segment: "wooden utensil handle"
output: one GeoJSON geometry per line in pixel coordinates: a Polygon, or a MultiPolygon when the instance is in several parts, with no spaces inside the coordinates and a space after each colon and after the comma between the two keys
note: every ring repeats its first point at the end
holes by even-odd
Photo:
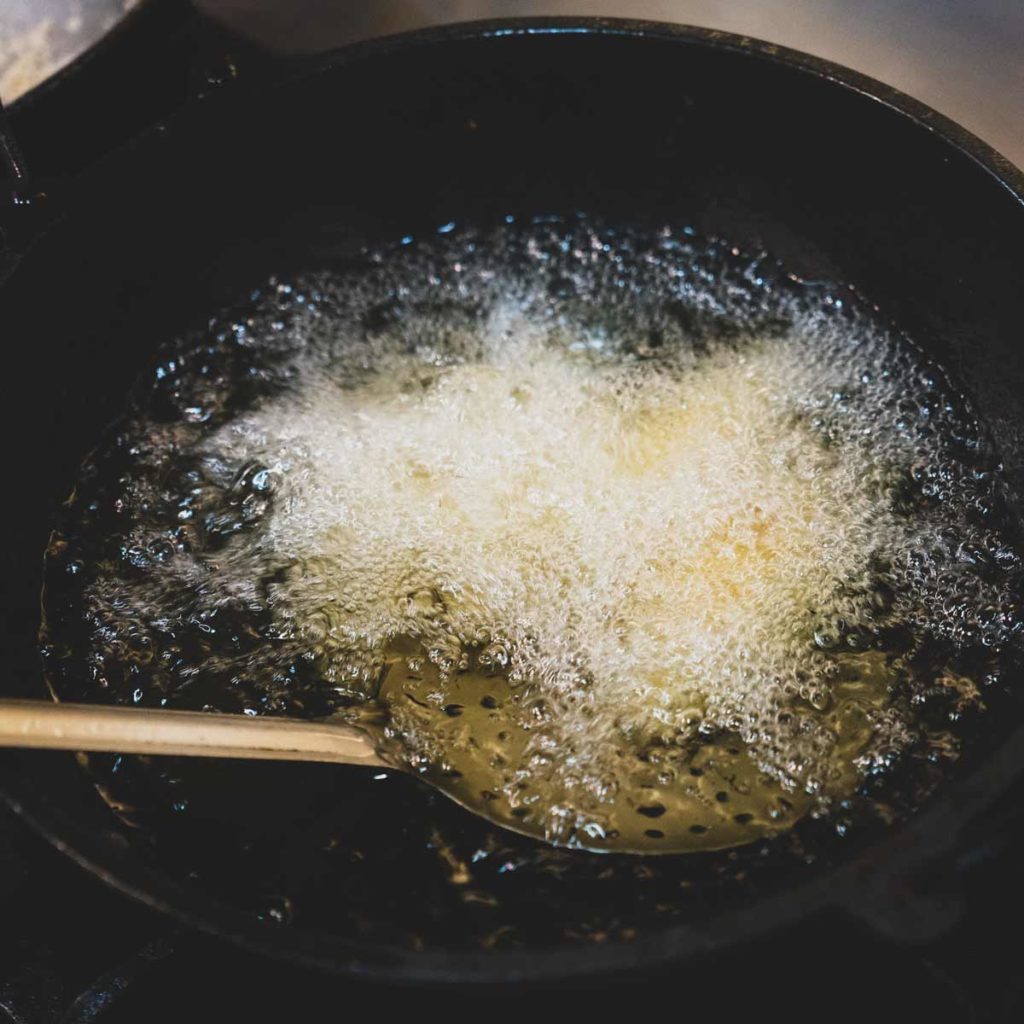
{"type": "Polygon", "coordinates": [[[123,753],[325,762],[383,766],[370,737],[351,726],[283,717],[253,717],[242,715],[38,701],[0,700],[0,746],[123,753]]]}

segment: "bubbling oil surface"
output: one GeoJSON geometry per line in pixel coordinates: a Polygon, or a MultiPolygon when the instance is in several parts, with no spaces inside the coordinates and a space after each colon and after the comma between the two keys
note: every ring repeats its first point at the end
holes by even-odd
{"type": "Polygon", "coordinates": [[[1002,495],[997,458],[977,417],[942,373],[844,287],[799,282],[770,261],[680,232],[626,233],[578,221],[444,234],[369,254],[360,266],[270,285],[243,318],[228,318],[172,347],[139,389],[112,442],[88,463],[51,557],[77,566],[84,635],[69,643],[50,625],[51,657],[86,662],[81,687],[104,700],[265,713],[385,715],[389,751],[483,813],[563,845],[595,849],[708,850],[746,843],[847,805],[862,784],[914,749],[940,760],[956,756],[955,723],[1021,635],[1019,531],[1002,495]]]}

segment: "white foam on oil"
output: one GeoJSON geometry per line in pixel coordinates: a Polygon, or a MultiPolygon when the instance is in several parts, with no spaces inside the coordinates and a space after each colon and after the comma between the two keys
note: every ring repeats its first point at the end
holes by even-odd
{"type": "MultiPolygon", "coordinates": [[[[475,360],[439,366],[421,354],[390,354],[360,387],[343,386],[315,369],[297,374],[303,384],[221,430],[207,448],[233,463],[255,459],[269,470],[274,509],[256,542],[261,560],[290,567],[273,598],[283,626],[313,647],[324,679],[348,686],[372,681],[392,640],[415,637],[444,670],[457,670],[473,648],[545,697],[546,741],[563,755],[543,764],[545,773],[571,773],[573,785],[596,786],[625,735],[676,743],[700,729],[737,731],[775,777],[815,788],[828,786],[832,738],[807,715],[786,730],[796,698],[824,706],[835,667],[820,643],[823,634],[866,626],[875,617],[878,564],[898,566],[908,551],[927,546],[930,524],[897,515],[892,492],[917,450],[898,432],[879,423],[910,383],[905,375],[877,365],[887,346],[868,338],[831,337],[796,327],[779,339],[732,341],[679,365],[601,357],[506,307],[499,307],[482,328],[475,360]],[[855,380],[861,385],[857,400],[837,413],[838,396],[855,380]],[[828,413],[828,440],[819,421],[828,413]]],[[[891,746],[903,738],[900,722],[877,720],[877,744],[891,746]]]]}

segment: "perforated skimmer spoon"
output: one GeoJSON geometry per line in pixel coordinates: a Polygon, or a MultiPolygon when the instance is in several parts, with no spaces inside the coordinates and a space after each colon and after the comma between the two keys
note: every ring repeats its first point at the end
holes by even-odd
{"type": "Polygon", "coordinates": [[[784,797],[759,774],[744,752],[725,743],[702,746],[682,776],[670,783],[653,776],[647,783],[625,782],[630,766],[624,763],[623,786],[599,816],[572,810],[565,827],[553,836],[545,816],[556,796],[507,785],[517,766],[527,760],[529,735],[502,707],[517,698],[505,677],[470,670],[445,680],[443,705],[436,700],[442,681],[432,665],[412,671],[400,659],[389,666],[376,701],[320,720],[40,701],[0,700],[0,746],[114,753],[321,762],[401,770],[427,782],[467,809],[500,826],[543,841],[570,848],[650,854],[691,852],[739,845],[785,829],[806,810],[795,796],[784,797]],[[385,727],[397,712],[427,730],[445,752],[443,764],[421,763],[385,727]]]}

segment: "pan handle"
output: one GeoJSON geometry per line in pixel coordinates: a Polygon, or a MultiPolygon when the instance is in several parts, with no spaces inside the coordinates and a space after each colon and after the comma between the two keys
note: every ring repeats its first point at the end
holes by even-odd
{"type": "Polygon", "coordinates": [[[153,129],[181,108],[203,98],[237,76],[239,65],[244,65],[248,77],[258,78],[262,70],[261,54],[252,45],[234,37],[199,14],[189,0],[150,0],[131,11],[97,44],[0,113],[0,283],[13,273],[21,257],[59,214],[61,206],[77,189],[90,189],[87,173],[143,132],[153,129]],[[31,177],[23,154],[31,159],[31,177]]]}
{"type": "Polygon", "coordinates": [[[233,35],[198,12],[189,0],[148,0],[133,9],[91,48],[8,106],[8,123],[31,162],[33,182],[57,196],[68,182],[190,104],[210,96],[239,77],[249,80],[261,77],[267,58],[252,44],[233,35]]]}
{"type": "Polygon", "coordinates": [[[19,146],[11,129],[5,108],[0,99],[0,157],[10,177],[16,185],[25,183],[28,178],[28,171],[19,146]]]}
{"type": "Polygon", "coordinates": [[[0,100],[0,170],[5,170],[8,181],[3,183],[6,187],[0,191],[0,282],[4,281],[15,268],[21,253],[25,250],[37,231],[39,221],[36,208],[45,196],[36,192],[30,186],[28,168],[4,107],[0,100]]]}

